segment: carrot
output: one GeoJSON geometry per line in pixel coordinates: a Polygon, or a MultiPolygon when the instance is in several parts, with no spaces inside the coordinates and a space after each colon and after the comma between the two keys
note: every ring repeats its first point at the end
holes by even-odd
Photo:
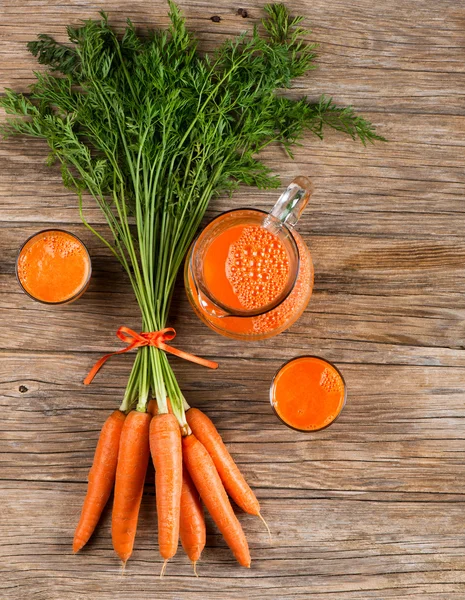
{"type": "Polygon", "coordinates": [[[158,520],[158,539],[160,555],[165,559],[162,574],[168,560],[174,556],[177,550],[179,535],[180,507],[182,483],[182,449],[180,428],[176,416],[166,413],[152,417],[150,428],[150,448],[155,469],[156,497],[158,520]]]}
{"type": "Polygon", "coordinates": [[[116,409],[106,420],[102,428],[96,448],[93,463],[88,476],[88,487],[79,522],[76,528],[73,541],[73,553],[77,552],[85,545],[92,535],[110,495],[113,489],[116,472],[121,432],[125,419],[125,414],[116,409]]]}
{"type": "MultiPolygon", "coordinates": [[[[155,416],[158,414],[158,407],[157,402],[155,398],[152,398],[148,403],[147,408],[147,412],[155,416]]],[[[168,412],[172,414],[172,410],[169,398],[166,398],[167,402],[168,412]]]]}
{"type": "Polygon", "coordinates": [[[183,438],[183,455],[185,464],[190,475],[206,507],[233,553],[240,564],[245,567],[250,567],[251,560],[247,541],[241,526],[235,515],[225,490],[212,459],[205,448],[195,435],[191,434],[183,438]]]}
{"type": "Polygon", "coordinates": [[[133,410],[127,416],[122,431],[117,465],[112,520],[112,535],[113,547],[124,564],[132,553],[137,525],[140,506],[149,457],[149,430],[151,415],[133,410]]]}
{"type": "Polygon", "coordinates": [[[235,462],[226,447],[218,431],[208,416],[198,409],[194,408],[190,408],[186,413],[187,421],[194,434],[197,438],[205,447],[212,458],[218,472],[225,488],[228,493],[238,506],[248,513],[257,516],[261,517],[259,503],[254,493],[247,483],[235,462]]]}
{"type": "Polygon", "coordinates": [[[206,543],[206,531],[204,515],[199,495],[185,466],[183,468],[183,477],[181,497],[180,526],[180,536],[182,545],[187,555],[193,564],[195,574],[197,575],[196,568],[196,564],[200,557],[206,543]]]}
{"type": "Polygon", "coordinates": [[[157,404],[156,399],[152,399],[148,402],[147,409],[147,413],[152,414],[150,415],[154,416],[158,414],[158,408],[157,404]]]}

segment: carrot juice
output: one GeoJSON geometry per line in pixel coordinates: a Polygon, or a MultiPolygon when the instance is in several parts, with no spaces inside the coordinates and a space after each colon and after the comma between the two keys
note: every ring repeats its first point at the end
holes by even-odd
{"type": "Polygon", "coordinates": [[[301,315],[309,300],[313,285],[313,267],[309,250],[298,233],[266,226],[267,215],[256,210],[242,209],[221,215],[208,226],[191,249],[186,262],[185,279],[187,295],[198,316],[214,330],[224,335],[238,339],[261,339],[273,336],[287,328],[301,315]]]}
{"type": "Polygon", "coordinates": [[[312,356],[303,356],[292,360],[284,364],[275,376],[271,387],[270,398],[273,409],[279,418],[290,427],[302,431],[314,431],[322,429],[331,424],[339,415],[344,405],[346,397],[346,389],[344,379],[336,367],[329,362],[320,358],[312,356]]]}
{"type": "Polygon", "coordinates": [[[90,279],[91,271],[91,264],[90,257],[84,244],[75,236],[62,230],[45,230],[28,239],[21,249],[17,261],[16,269],[19,282],[25,291],[33,298],[44,303],[56,304],[70,302],[78,298],[86,289],[90,279]]]}
{"type": "Polygon", "coordinates": [[[212,241],[205,255],[203,267],[205,283],[213,297],[226,307],[242,311],[261,309],[273,303],[283,292],[289,277],[289,258],[283,243],[272,233],[263,227],[255,225],[237,225],[226,230],[212,241]]]}

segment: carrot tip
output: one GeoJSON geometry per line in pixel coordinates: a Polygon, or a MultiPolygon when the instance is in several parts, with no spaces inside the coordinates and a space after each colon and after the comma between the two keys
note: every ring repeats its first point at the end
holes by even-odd
{"type": "Polygon", "coordinates": [[[199,577],[199,575],[198,575],[196,567],[197,561],[192,561],[193,570],[196,577],[199,577]]]}
{"type": "Polygon", "coordinates": [[[120,575],[123,576],[124,576],[125,572],[126,565],[127,561],[126,560],[121,562],[121,571],[120,575]]]}
{"type": "Polygon", "coordinates": [[[267,523],[263,517],[262,517],[261,513],[258,513],[258,516],[264,524],[267,530],[269,537],[270,541],[272,541],[272,537],[270,529],[267,523]]]}
{"type": "Polygon", "coordinates": [[[168,559],[165,559],[165,560],[162,567],[160,574],[160,579],[162,579],[165,573],[166,568],[168,561],[168,559]]]}

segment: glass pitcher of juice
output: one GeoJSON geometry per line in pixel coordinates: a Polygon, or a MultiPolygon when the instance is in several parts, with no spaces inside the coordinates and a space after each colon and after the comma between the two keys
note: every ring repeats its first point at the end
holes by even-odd
{"type": "Polygon", "coordinates": [[[278,200],[269,214],[257,209],[242,209],[232,210],[220,215],[207,225],[191,246],[186,259],[184,276],[187,295],[196,313],[207,325],[220,334],[237,339],[258,340],[275,336],[292,325],[301,316],[308,303],[312,292],[314,270],[309,250],[302,238],[294,228],[312,193],[312,182],[306,177],[301,176],[294,179],[278,200]]]}

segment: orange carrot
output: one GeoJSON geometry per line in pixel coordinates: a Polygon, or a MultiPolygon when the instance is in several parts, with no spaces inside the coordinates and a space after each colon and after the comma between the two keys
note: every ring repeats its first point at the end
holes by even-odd
{"type": "Polygon", "coordinates": [[[251,560],[247,541],[241,526],[235,515],[225,490],[212,459],[208,452],[195,435],[191,434],[183,438],[183,456],[186,467],[206,507],[236,558],[242,566],[249,567],[251,560]]]}
{"type": "Polygon", "coordinates": [[[148,402],[147,409],[147,413],[152,414],[150,415],[154,416],[158,414],[158,408],[157,404],[156,399],[152,399],[148,402]]]}
{"type": "Polygon", "coordinates": [[[89,540],[98,522],[104,508],[113,489],[116,472],[121,432],[125,419],[125,414],[116,409],[107,419],[103,425],[95,451],[93,463],[88,476],[88,487],[81,513],[80,519],[75,531],[73,543],[73,553],[78,552],[89,540]]]}
{"type": "Polygon", "coordinates": [[[149,457],[149,430],[151,415],[133,410],[127,416],[122,430],[116,475],[112,521],[112,533],[113,547],[121,559],[125,563],[132,553],[137,525],[140,506],[149,457]]]}
{"type": "Polygon", "coordinates": [[[209,417],[198,409],[194,408],[190,408],[186,413],[186,419],[192,431],[197,438],[205,447],[212,458],[218,472],[225,488],[228,493],[238,506],[248,513],[253,515],[260,516],[260,505],[253,491],[252,491],[226,447],[219,433],[209,417]]]}
{"type": "Polygon", "coordinates": [[[187,555],[193,564],[195,575],[196,573],[196,563],[199,559],[206,543],[206,531],[204,515],[199,495],[185,466],[183,468],[183,477],[181,497],[180,524],[180,536],[182,545],[187,555]]]}
{"type": "Polygon", "coordinates": [[[150,428],[150,448],[155,469],[156,497],[158,520],[158,539],[160,555],[165,559],[162,575],[167,561],[174,556],[177,550],[179,535],[180,507],[182,483],[182,449],[180,428],[176,416],[166,413],[152,417],[150,428]]]}
{"type": "MultiPolygon", "coordinates": [[[[148,402],[147,408],[147,412],[155,416],[158,414],[158,406],[155,397],[148,402]]],[[[171,415],[172,411],[172,410],[169,398],[167,396],[167,403],[168,411],[171,415]]]]}

